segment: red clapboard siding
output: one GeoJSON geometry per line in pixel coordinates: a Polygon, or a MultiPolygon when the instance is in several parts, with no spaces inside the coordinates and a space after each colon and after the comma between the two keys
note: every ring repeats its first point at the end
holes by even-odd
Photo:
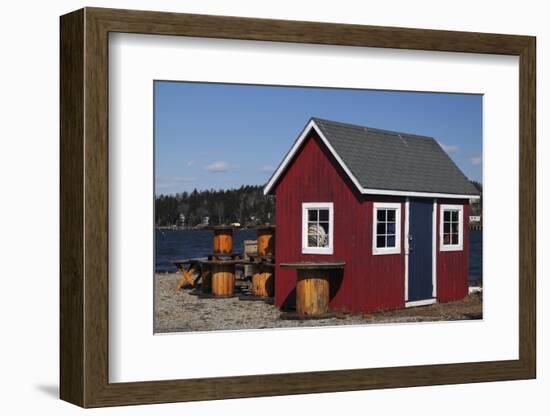
{"type": "Polygon", "coordinates": [[[333,310],[343,310],[357,313],[404,306],[404,254],[376,256],[372,256],[372,201],[396,201],[402,203],[402,225],[404,221],[404,211],[403,198],[366,198],[358,192],[322,142],[313,132],[297,154],[276,186],[276,213],[277,235],[276,243],[277,263],[275,285],[275,302],[278,306],[292,307],[295,303],[296,270],[281,269],[280,263],[302,261],[317,261],[342,260],[347,262],[343,272],[336,272],[331,275],[331,298],[329,306],[333,310]],[[334,255],[302,254],[302,202],[334,202],[334,255]]]}
{"type": "Polygon", "coordinates": [[[437,298],[439,302],[445,302],[463,299],[468,293],[468,273],[469,251],[469,229],[468,225],[469,213],[469,205],[468,201],[452,201],[438,200],[437,219],[438,226],[437,231],[437,298]],[[440,204],[463,204],[463,251],[440,251],[440,230],[439,225],[441,220],[440,215],[440,204]]]}
{"type": "Polygon", "coordinates": [[[360,309],[366,312],[377,310],[404,307],[405,302],[404,289],[405,285],[404,281],[405,267],[404,263],[405,259],[404,254],[404,238],[403,225],[405,221],[405,206],[403,198],[395,197],[387,197],[370,195],[363,205],[366,206],[367,228],[364,234],[366,239],[364,247],[364,251],[360,254],[362,261],[360,266],[368,275],[363,293],[364,299],[360,309]],[[397,202],[401,203],[401,254],[383,255],[372,255],[373,213],[373,202],[397,202]]]}

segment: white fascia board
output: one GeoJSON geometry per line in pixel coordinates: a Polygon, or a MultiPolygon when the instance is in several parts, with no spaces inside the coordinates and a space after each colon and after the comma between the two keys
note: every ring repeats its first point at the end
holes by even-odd
{"type": "Polygon", "coordinates": [[[324,135],[321,130],[316,124],[314,120],[310,120],[306,126],[302,131],[300,135],[264,188],[263,192],[265,196],[270,193],[273,187],[288,165],[292,160],[303,142],[307,138],[310,131],[314,129],[333,156],[354,184],[361,194],[401,196],[418,197],[444,198],[459,199],[479,199],[480,197],[476,195],[469,195],[423,192],[405,191],[363,188],[357,179],[338,154],[324,135]]]}
{"type": "Polygon", "coordinates": [[[388,195],[395,196],[423,197],[436,198],[463,199],[479,199],[480,197],[476,195],[449,194],[445,193],[416,192],[414,191],[405,191],[389,190],[379,189],[361,188],[361,193],[366,194],[388,195]]]}
{"type": "Polygon", "coordinates": [[[277,181],[288,165],[292,160],[311,129],[315,123],[311,120],[305,127],[300,134],[296,140],[294,144],[270,179],[264,188],[263,192],[265,196],[271,191],[274,185],[277,181]]]}
{"type": "Polygon", "coordinates": [[[306,126],[292,147],[267,184],[264,188],[264,195],[267,195],[272,189],[274,185],[285,170],[287,166],[292,160],[303,142],[308,136],[309,133],[313,128],[318,135],[342,168],[361,193],[362,189],[363,189],[356,177],[352,173],[337,153],[316,124],[314,120],[311,120],[306,126]]]}

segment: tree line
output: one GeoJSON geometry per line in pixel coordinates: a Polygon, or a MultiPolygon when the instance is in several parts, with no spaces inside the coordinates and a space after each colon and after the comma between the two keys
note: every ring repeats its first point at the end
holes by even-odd
{"type": "MultiPolygon", "coordinates": [[[[161,195],[156,197],[155,204],[155,223],[157,227],[193,227],[207,224],[214,225],[238,223],[244,226],[275,222],[274,213],[275,209],[274,196],[263,196],[263,186],[244,185],[237,189],[221,190],[206,190],[178,193],[171,195],[161,195]]],[[[470,215],[480,215],[482,210],[482,198],[471,205],[470,215]]],[[[481,194],[482,190],[482,183],[471,181],[481,194]]]]}
{"type": "Polygon", "coordinates": [[[157,227],[170,227],[174,226],[185,227],[193,227],[206,224],[215,225],[237,223],[243,225],[255,225],[261,223],[274,223],[274,212],[275,206],[273,196],[263,196],[263,186],[244,185],[237,189],[219,190],[206,190],[177,193],[173,195],[160,195],[155,198],[155,223],[157,227]]]}

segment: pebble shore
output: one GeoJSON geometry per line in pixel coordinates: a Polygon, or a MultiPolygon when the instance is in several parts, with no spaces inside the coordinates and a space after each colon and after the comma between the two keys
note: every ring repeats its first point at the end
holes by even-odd
{"type": "Polygon", "coordinates": [[[481,315],[481,296],[471,295],[462,301],[415,308],[387,311],[362,315],[338,314],[334,318],[314,320],[280,320],[281,311],[276,307],[261,301],[241,301],[238,297],[223,299],[205,299],[191,294],[189,289],[175,290],[180,275],[175,273],[155,274],[155,298],[154,327],[156,333],[200,331],[219,331],[276,328],[372,324],[377,323],[415,322],[445,320],[479,319],[481,315]]]}

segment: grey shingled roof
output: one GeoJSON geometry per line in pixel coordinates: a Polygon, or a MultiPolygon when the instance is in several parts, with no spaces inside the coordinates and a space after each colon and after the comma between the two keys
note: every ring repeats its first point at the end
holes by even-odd
{"type": "Polygon", "coordinates": [[[388,190],[473,195],[480,195],[477,190],[434,139],[429,137],[390,131],[343,123],[316,118],[312,118],[338,155],[364,188],[388,190]]]}

